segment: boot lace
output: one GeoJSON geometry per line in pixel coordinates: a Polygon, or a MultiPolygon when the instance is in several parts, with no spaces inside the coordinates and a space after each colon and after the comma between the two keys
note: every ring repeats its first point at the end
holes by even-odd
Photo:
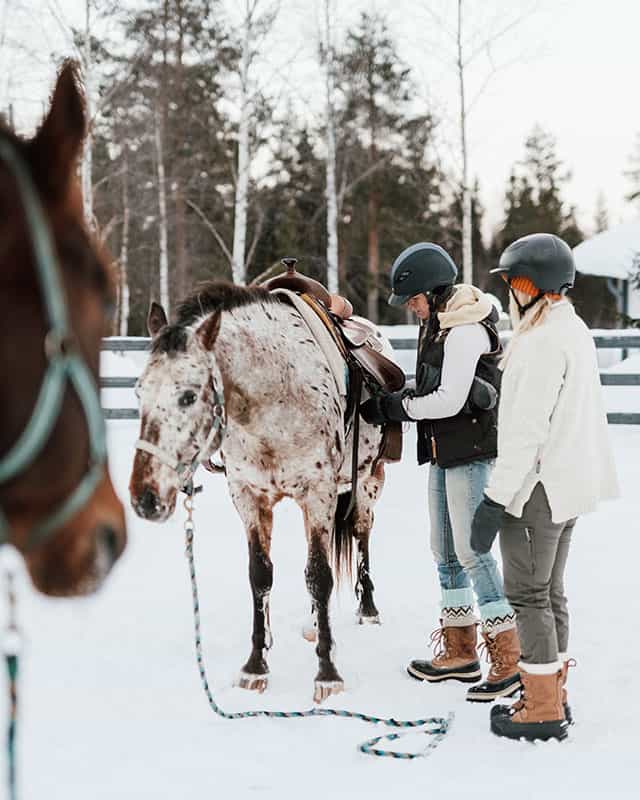
{"type": "Polygon", "coordinates": [[[491,664],[491,669],[498,672],[505,667],[503,656],[498,646],[496,639],[489,636],[485,636],[479,646],[479,653],[484,657],[487,662],[491,664]]]}
{"type": "Polygon", "coordinates": [[[439,627],[432,632],[430,638],[430,645],[435,658],[446,656],[448,649],[448,644],[447,627],[439,627]]]}

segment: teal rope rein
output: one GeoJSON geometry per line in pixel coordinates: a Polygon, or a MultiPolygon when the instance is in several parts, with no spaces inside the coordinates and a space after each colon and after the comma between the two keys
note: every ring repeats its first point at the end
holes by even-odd
{"type": "Polygon", "coordinates": [[[393,728],[412,729],[422,728],[419,732],[431,737],[427,746],[421,752],[403,752],[378,748],[378,744],[383,741],[395,741],[408,733],[389,733],[369,739],[358,746],[359,751],[368,755],[408,760],[425,757],[432,753],[449,732],[454,715],[450,713],[447,718],[433,717],[411,720],[397,720],[393,718],[382,718],[372,715],[352,711],[317,707],[302,711],[278,711],[256,710],[237,712],[226,712],[216,703],[209,686],[204,660],[202,644],[199,599],[194,557],[194,535],[195,531],[192,515],[193,505],[190,497],[185,504],[188,515],[185,525],[186,551],[191,582],[196,658],[203,688],[209,704],[214,713],[223,718],[231,720],[262,717],[276,719],[292,719],[310,717],[339,717],[345,719],[353,719],[376,724],[383,724],[393,728]]]}

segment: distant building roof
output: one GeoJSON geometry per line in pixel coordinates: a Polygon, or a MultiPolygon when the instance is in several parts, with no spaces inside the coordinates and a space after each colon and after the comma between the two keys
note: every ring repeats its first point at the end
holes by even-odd
{"type": "Polygon", "coordinates": [[[640,255],[640,220],[615,226],[584,241],[573,249],[574,256],[577,270],[582,274],[627,279],[633,267],[634,259],[640,255]]]}

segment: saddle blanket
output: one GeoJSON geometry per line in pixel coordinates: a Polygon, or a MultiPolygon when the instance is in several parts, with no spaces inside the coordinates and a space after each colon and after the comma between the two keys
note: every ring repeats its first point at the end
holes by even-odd
{"type": "Polygon", "coordinates": [[[279,287],[270,293],[285,297],[299,313],[308,327],[311,334],[324,354],[335,381],[338,392],[344,398],[347,394],[347,374],[346,365],[343,357],[329,332],[322,321],[305,300],[293,291],[279,287]]]}

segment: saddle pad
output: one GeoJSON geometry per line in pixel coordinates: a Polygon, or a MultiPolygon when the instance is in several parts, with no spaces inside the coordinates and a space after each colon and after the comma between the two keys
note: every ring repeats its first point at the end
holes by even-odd
{"type": "Polygon", "coordinates": [[[284,297],[298,312],[308,327],[311,334],[319,346],[326,359],[335,381],[339,394],[345,398],[347,394],[346,365],[343,357],[329,332],[321,320],[305,300],[293,291],[282,288],[272,289],[272,294],[284,297]]]}

